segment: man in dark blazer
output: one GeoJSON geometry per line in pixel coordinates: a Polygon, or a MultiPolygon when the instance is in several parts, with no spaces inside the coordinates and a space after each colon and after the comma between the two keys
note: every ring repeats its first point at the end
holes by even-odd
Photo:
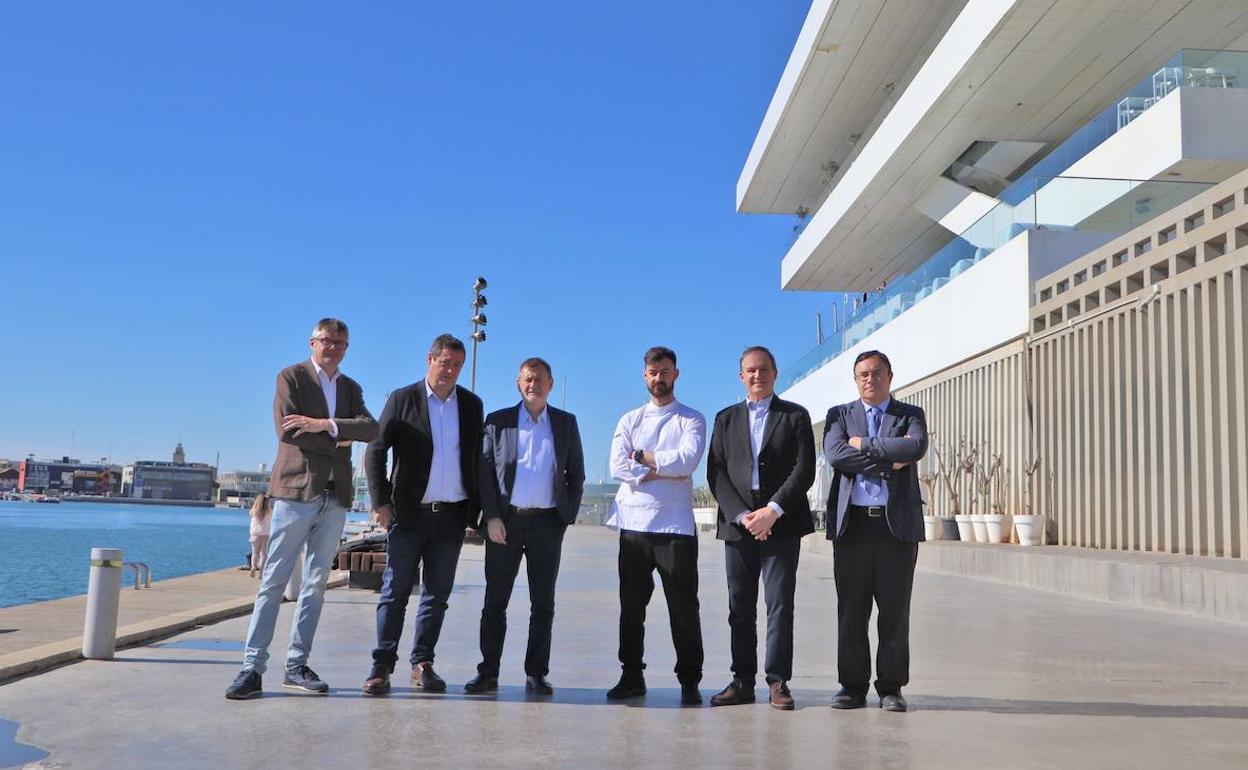
{"type": "Polygon", "coordinates": [[[761,575],[767,609],[765,674],[771,706],[791,711],[795,704],[787,685],[792,675],[794,598],[801,538],[814,530],[807,494],[815,475],[814,436],[807,409],[773,395],[777,371],[774,357],[766,347],[748,347],[739,360],[740,378],[746,390],[746,401],[721,410],[716,416],[707,465],[708,484],[718,504],[717,537],[724,541],[728,587],[733,681],[711,699],[711,706],[753,703],[757,663],[756,612],[759,580],[761,575]]]}
{"type": "Polygon", "coordinates": [[[516,406],[491,413],[486,419],[479,470],[479,484],[487,539],[485,561],[486,592],[480,625],[481,660],[476,677],[465,684],[465,693],[476,694],[496,691],[506,628],[506,612],[522,556],[526,563],[531,607],[525,669],[527,691],[548,696],[554,693],[548,679],[555,592],[564,531],[576,520],[583,492],[585,475],[582,445],[575,416],[546,404],[554,382],[549,364],[541,358],[530,358],[521,363],[517,385],[523,400],[516,406]]]}
{"type": "Polygon", "coordinates": [[[927,453],[928,437],[923,409],[892,399],[890,391],[893,374],[888,358],[879,351],[865,351],[855,358],[854,378],[861,399],[830,409],[825,420],[824,453],[834,471],[827,509],[830,518],[826,536],[834,542],[834,574],[838,599],[838,677],[842,687],[833,697],[833,708],[848,709],[864,707],[871,673],[868,627],[873,599],[879,611],[876,691],[885,710],[901,712],[908,708],[900,689],[909,681],[909,609],[918,545],[924,539],[921,498],[916,463],[927,453]]]}
{"type": "Polygon", "coordinates": [[[427,374],[421,381],[390,393],[379,422],[379,436],[368,446],[365,461],[375,521],[389,530],[386,567],[377,613],[377,640],[372,667],[362,689],[366,695],[384,695],[390,691],[389,677],[395,667],[407,603],[419,573],[423,578],[411,656],[413,684],[429,692],[445,692],[446,684],[433,670],[434,655],[453,583],[466,528],[476,528],[480,507],[477,485],[477,464],[482,436],[483,404],[477,396],[456,384],[466,357],[463,342],[445,333],[435,338],[427,357],[427,374]],[[387,477],[387,455],[394,452],[387,477]]]}
{"type": "Polygon", "coordinates": [[[352,441],[369,441],[377,435],[377,424],[365,406],[361,386],[338,369],[350,343],[346,323],[334,318],[322,318],[315,326],[310,339],[311,359],[282,369],[277,378],[273,414],[279,447],[267,490],[274,501],[268,550],[245,644],[243,669],[225,692],[228,699],[240,700],[258,697],[283,592],[301,553],[306,549],[302,580],[286,663],[283,687],[315,694],[327,693],[329,687],[306,665],[322,606],[323,595],[354,491],[350,448],[352,441]]]}

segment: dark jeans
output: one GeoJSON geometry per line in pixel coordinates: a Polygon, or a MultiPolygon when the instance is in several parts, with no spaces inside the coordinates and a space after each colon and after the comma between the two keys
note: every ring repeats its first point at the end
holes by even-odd
{"type": "Polygon", "coordinates": [[[909,681],[909,649],[908,636],[911,593],[918,548],[918,543],[900,541],[891,534],[884,517],[870,517],[864,512],[851,509],[844,533],[834,543],[834,575],[838,600],[838,677],[842,686],[854,694],[866,695],[870,681],[871,663],[868,630],[873,600],[878,608],[877,626],[879,641],[877,656],[875,688],[880,695],[898,693],[909,681]]]}
{"type": "Polygon", "coordinates": [[[618,565],[620,582],[619,658],[625,674],[640,674],[645,667],[643,659],[646,609],[654,589],[653,570],[658,569],[667,602],[672,635],[677,657],[675,672],[681,683],[696,684],[701,680],[704,657],[699,612],[696,536],[645,533],[621,530],[618,565]]]}
{"type": "Polygon", "coordinates": [[[735,541],[725,541],[725,559],[729,596],[729,621],[731,632],[732,669],[734,677],[752,686],[757,672],[757,606],[759,581],[761,576],[767,610],[767,625],[765,671],[767,683],[789,681],[792,675],[794,600],[801,539],[794,536],[773,536],[761,542],[747,532],[744,537],[735,541]]]}
{"type": "Polygon", "coordinates": [[[555,590],[566,524],[554,513],[535,517],[511,516],[505,521],[507,544],[497,544],[487,538],[485,560],[486,590],[480,625],[480,643],[482,660],[477,671],[484,676],[498,677],[506,630],[506,612],[522,557],[526,564],[531,608],[525,668],[526,674],[544,676],[548,674],[555,601],[555,590]]]}
{"type": "Polygon", "coordinates": [[[460,511],[441,513],[423,513],[409,517],[390,529],[387,549],[388,560],[377,610],[377,646],[372,653],[375,665],[394,671],[408,601],[418,576],[422,559],[424,564],[421,596],[415,622],[415,636],[410,663],[432,662],[452,587],[464,535],[463,515],[460,511]]]}

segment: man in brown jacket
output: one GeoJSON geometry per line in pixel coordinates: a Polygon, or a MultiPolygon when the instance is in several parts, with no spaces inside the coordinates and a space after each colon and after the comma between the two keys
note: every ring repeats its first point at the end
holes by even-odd
{"type": "Polygon", "coordinates": [[[306,665],[322,606],[323,594],[354,492],[350,445],[352,441],[370,442],[377,434],[377,423],[365,406],[360,385],[338,370],[349,343],[347,325],[336,318],[319,320],[310,338],[311,359],[286,368],[278,374],[273,412],[279,445],[268,489],[273,502],[270,543],[246,641],[243,668],[226,692],[227,699],[250,699],[259,695],[282,595],[301,551],[307,546],[303,575],[285,668],[283,687],[318,694],[328,693],[328,686],[306,665]]]}

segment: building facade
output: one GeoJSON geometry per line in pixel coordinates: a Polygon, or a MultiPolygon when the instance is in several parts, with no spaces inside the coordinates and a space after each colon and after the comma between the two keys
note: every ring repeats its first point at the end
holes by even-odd
{"type": "MultiPolygon", "coordinates": [[[[1153,2],[1086,3],[1019,0],[815,0],[739,178],[738,210],[798,216],[797,235],[780,266],[782,288],[828,293],[829,334],[783,371],[777,388],[820,420],[830,406],[856,398],[851,362],[862,350],[881,349],[893,360],[897,395],[926,407],[936,447],[951,461],[967,454],[1002,463],[1001,485],[986,492],[966,474],[928,490],[931,511],[1037,513],[1047,516],[1049,541],[1072,545],[1244,558],[1248,553],[1248,453],[1243,382],[1248,378],[1245,303],[1248,238],[1248,4],[1194,0],[1160,8],[1153,2]]],[[[934,452],[920,469],[931,478],[940,472],[934,452]]],[[[811,495],[822,505],[828,473],[811,495]]]]}
{"type": "Polygon", "coordinates": [[[67,494],[106,495],[117,494],[120,490],[120,470],[105,463],[86,463],[67,457],[63,457],[58,460],[24,460],[19,463],[16,489],[23,493],[60,495],[67,494]]]}

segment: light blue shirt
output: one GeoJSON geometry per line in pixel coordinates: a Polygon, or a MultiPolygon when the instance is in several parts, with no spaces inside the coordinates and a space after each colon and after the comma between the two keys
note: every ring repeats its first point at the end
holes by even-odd
{"type": "MultiPolygon", "coordinates": [[[[871,507],[882,507],[887,504],[888,494],[886,480],[878,474],[870,474],[860,473],[855,477],[851,494],[851,503],[856,506],[871,507]]],[[[878,410],[877,425],[882,428],[883,418],[891,402],[891,397],[878,406],[873,406],[863,401],[862,405],[865,414],[869,437],[874,438],[878,436],[878,428],[876,432],[872,432],[872,421],[870,409],[878,410]]]]}
{"type": "Polygon", "coordinates": [[[426,381],[423,381],[427,396],[427,403],[433,447],[428,485],[421,503],[446,502],[458,502],[467,499],[460,463],[460,440],[457,397],[454,387],[446,400],[440,399],[426,381]]]}
{"type": "Polygon", "coordinates": [[[510,503],[517,508],[555,508],[554,489],[555,457],[553,437],[548,410],[544,408],[535,422],[522,402],[518,410],[516,470],[510,503]]]}

